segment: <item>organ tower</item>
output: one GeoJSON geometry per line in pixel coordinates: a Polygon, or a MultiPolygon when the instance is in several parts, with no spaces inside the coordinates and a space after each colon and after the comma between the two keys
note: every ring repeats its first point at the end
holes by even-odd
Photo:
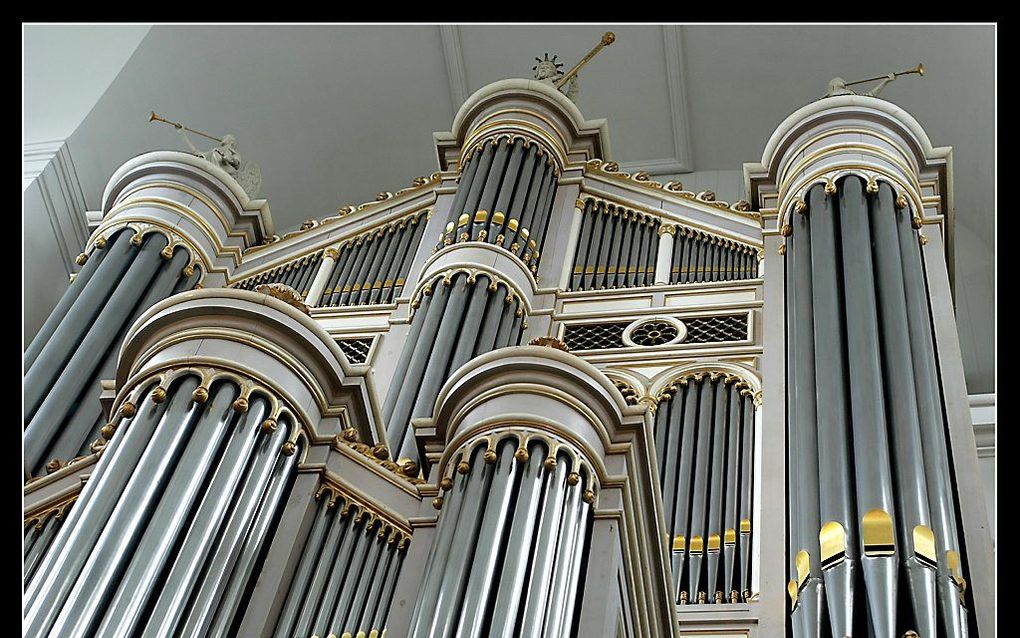
{"type": "Polygon", "coordinates": [[[77,274],[24,356],[24,623],[26,636],[500,637],[812,637],[993,636],[994,565],[978,474],[952,303],[952,156],[949,147],[934,147],[917,121],[888,101],[851,94],[820,99],[791,114],[768,140],[761,162],[744,164],[746,199],[730,203],[642,173],[626,174],[610,158],[607,122],[587,118],[549,83],[514,78],[485,86],[463,103],[448,132],[436,133],[437,172],[280,236],[265,200],[252,199],[221,167],[189,154],[161,150],[130,159],[111,177],[77,274]]]}

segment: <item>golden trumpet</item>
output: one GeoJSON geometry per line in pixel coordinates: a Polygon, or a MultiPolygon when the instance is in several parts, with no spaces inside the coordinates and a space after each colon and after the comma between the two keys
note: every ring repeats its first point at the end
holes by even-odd
{"type": "Polygon", "coordinates": [[[583,66],[603,48],[612,44],[615,40],[615,34],[612,32],[606,32],[602,37],[599,43],[564,75],[560,79],[555,82],[555,87],[558,89],[562,88],[583,66]]]}
{"type": "MultiPolygon", "coordinates": [[[[923,77],[925,71],[923,64],[919,64],[914,68],[899,72],[894,73],[894,76],[897,76],[911,74],[918,74],[923,77]]],[[[863,83],[878,81],[886,78],[888,76],[882,75],[884,76],[878,76],[871,78],[846,83],[845,86],[850,86],[863,83]]]]}
{"type": "Polygon", "coordinates": [[[222,142],[221,138],[199,131],[183,125],[158,116],[154,111],[151,111],[148,122],[157,121],[173,125],[176,128],[180,128],[185,130],[205,137],[218,142],[222,142]]]}

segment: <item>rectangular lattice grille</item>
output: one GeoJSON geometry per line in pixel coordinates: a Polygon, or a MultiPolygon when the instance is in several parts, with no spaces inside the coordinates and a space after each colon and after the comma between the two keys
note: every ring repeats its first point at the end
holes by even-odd
{"type": "Polygon", "coordinates": [[[703,343],[741,341],[748,338],[748,316],[744,315],[736,315],[692,318],[683,320],[687,328],[687,335],[683,341],[685,343],[703,343]]]}
{"type": "MultiPolygon", "coordinates": [[[[638,346],[624,342],[623,336],[629,326],[646,321],[644,317],[632,321],[574,324],[565,326],[563,340],[571,351],[604,350],[638,346]]],[[[748,337],[748,315],[733,315],[684,318],[680,319],[687,329],[686,336],[675,345],[745,341],[748,337]]]]}
{"type": "Polygon", "coordinates": [[[366,362],[374,339],[373,337],[338,339],[337,342],[343,352],[351,364],[362,364],[366,362]]]}
{"type": "Polygon", "coordinates": [[[622,336],[625,329],[631,322],[619,322],[615,323],[579,324],[566,326],[563,340],[570,350],[599,350],[620,348],[624,347],[622,336]]]}

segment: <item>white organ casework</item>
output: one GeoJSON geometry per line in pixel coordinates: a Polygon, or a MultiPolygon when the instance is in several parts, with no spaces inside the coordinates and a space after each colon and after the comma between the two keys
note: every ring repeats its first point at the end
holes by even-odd
{"type": "Polygon", "coordinates": [[[994,567],[978,475],[951,298],[952,193],[950,148],[934,148],[914,118],[878,97],[841,94],[823,98],[791,114],[768,141],[761,162],[744,165],[747,199],[731,203],[640,173],[624,173],[608,154],[608,122],[587,119],[563,92],[553,80],[508,79],[484,86],[462,104],[448,132],[436,133],[436,172],[283,234],[276,234],[267,201],[254,198],[223,165],[193,154],[161,150],[130,159],[112,176],[69,289],[25,353],[24,615],[26,636],[235,636],[324,638],[784,636],[809,638],[993,636],[994,567]]]}

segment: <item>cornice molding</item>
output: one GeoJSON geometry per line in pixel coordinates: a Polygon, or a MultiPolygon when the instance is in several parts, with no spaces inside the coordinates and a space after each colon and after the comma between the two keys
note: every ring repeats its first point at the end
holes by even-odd
{"type": "Polygon", "coordinates": [[[988,394],[973,394],[968,396],[970,407],[971,420],[974,431],[978,457],[996,457],[996,422],[997,418],[996,407],[996,393],[988,394]]]}
{"type": "Polygon", "coordinates": [[[279,394],[311,429],[317,440],[326,440],[337,432],[319,428],[320,421],[339,419],[341,429],[354,426],[364,435],[377,439],[379,418],[371,378],[365,366],[355,366],[349,363],[335,340],[312,318],[285,302],[266,294],[236,289],[210,288],[181,293],[156,304],[138,318],[126,334],[120,354],[116,378],[118,401],[142,379],[169,368],[194,367],[218,368],[249,376],[279,394]]]}
{"type": "Polygon", "coordinates": [[[57,245],[60,247],[60,258],[67,273],[76,272],[74,261],[76,255],[81,252],[89,236],[86,219],[87,207],[83,190],[79,182],[73,160],[65,139],[23,144],[23,193],[34,186],[39,189],[40,197],[57,245]]]}

